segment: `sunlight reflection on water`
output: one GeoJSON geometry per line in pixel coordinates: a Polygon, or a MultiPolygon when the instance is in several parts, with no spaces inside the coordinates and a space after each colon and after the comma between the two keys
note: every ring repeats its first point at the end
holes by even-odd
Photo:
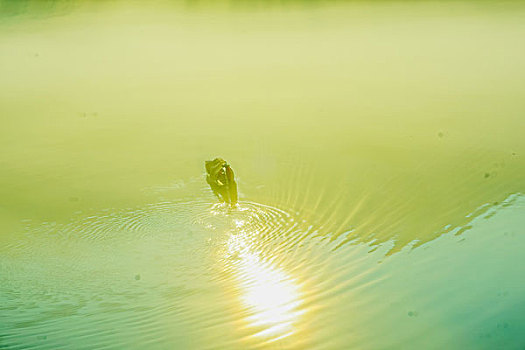
{"type": "Polygon", "coordinates": [[[301,315],[305,312],[299,309],[302,302],[300,288],[286,272],[269,262],[262,259],[259,253],[251,248],[247,242],[248,228],[243,220],[235,220],[235,225],[238,231],[230,236],[227,245],[227,256],[236,260],[235,269],[236,279],[241,292],[240,299],[243,306],[249,310],[246,320],[250,326],[260,330],[255,333],[254,337],[264,338],[268,343],[285,338],[293,334],[296,329],[301,315]]]}

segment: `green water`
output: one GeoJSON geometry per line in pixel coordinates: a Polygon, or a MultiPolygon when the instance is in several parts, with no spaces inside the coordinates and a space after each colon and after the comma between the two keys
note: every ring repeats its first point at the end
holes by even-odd
{"type": "Polygon", "coordinates": [[[524,231],[525,223],[525,63],[525,7],[519,2],[299,2],[194,2],[0,1],[0,349],[524,349],[525,341],[524,231]],[[205,182],[204,160],[223,156],[234,168],[241,198],[237,209],[222,208],[205,182]]]}

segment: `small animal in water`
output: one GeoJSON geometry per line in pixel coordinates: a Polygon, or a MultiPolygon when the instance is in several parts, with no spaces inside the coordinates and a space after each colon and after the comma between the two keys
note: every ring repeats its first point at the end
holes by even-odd
{"type": "Polygon", "coordinates": [[[205,166],[207,174],[206,179],[212,190],[221,202],[229,203],[232,207],[236,205],[238,198],[237,189],[237,185],[234,178],[234,173],[229,164],[223,158],[216,158],[211,161],[205,161],[205,166]]]}

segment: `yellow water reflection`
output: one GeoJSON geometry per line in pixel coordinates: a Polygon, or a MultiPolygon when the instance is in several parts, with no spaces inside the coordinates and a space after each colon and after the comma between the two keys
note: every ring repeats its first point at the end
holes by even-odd
{"type": "Polygon", "coordinates": [[[243,221],[237,220],[236,224],[238,231],[231,235],[228,242],[228,255],[234,262],[234,272],[240,293],[240,299],[242,306],[248,310],[245,320],[249,326],[255,328],[254,337],[262,338],[266,342],[273,342],[288,337],[297,331],[299,321],[304,311],[300,309],[302,302],[300,289],[296,281],[282,269],[276,266],[262,257],[260,252],[252,248],[249,239],[250,235],[243,221]]]}

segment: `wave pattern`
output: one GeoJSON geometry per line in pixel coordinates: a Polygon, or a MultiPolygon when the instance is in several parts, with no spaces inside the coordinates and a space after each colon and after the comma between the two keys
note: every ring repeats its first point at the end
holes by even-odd
{"type": "MultiPolygon", "coordinates": [[[[394,243],[375,246],[350,241],[351,232],[332,236],[290,211],[253,202],[243,202],[235,209],[201,199],[183,202],[162,202],[122,211],[107,210],[98,215],[77,219],[67,224],[46,223],[29,226],[25,236],[0,249],[0,349],[185,348],[309,348],[325,344],[329,347],[349,346],[362,347],[366,339],[366,333],[354,333],[362,320],[347,315],[360,314],[368,328],[391,311],[391,307],[380,302],[377,297],[392,278],[382,261],[394,243]],[[366,314],[358,311],[366,305],[366,314]]],[[[408,265],[395,271],[409,271],[415,265],[409,260],[408,265]]],[[[405,281],[397,294],[407,293],[405,281]]],[[[410,310],[407,315],[414,318],[419,312],[410,310]]],[[[452,239],[465,240],[452,232],[452,239]]],[[[422,265],[431,260],[425,256],[422,265]]]]}
{"type": "Polygon", "coordinates": [[[292,316],[302,312],[297,310],[297,285],[292,282],[293,278],[283,271],[294,258],[294,248],[313,231],[303,222],[284,210],[251,202],[243,202],[235,209],[198,200],[186,202],[162,202],[130,210],[117,212],[105,211],[99,215],[82,218],[63,225],[48,223],[30,226],[25,236],[4,249],[0,259],[3,302],[0,308],[5,318],[0,332],[2,348],[35,348],[79,347],[69,341],[76,339],[90,347],[124,347],[132,344],[144,346],[155,344],[185,344],[190,334],[200,334],[204,326],[214,330],[200,340],[208,344],[211,337],[215,343],[221,338],[225,347],[237,343],[239,338],[250,338],[255,334],[264,335],[261,342],[290,335],[292,316]],[[235,327],[239,332],[230,339],[223,337],[224,327],[235,327]],[[269,290],[273,292],[264,306],[256,303],[269,290]],[[107,327],[117,325],[121,332],[108,332],[107,327]],[[279,324],[288,324],[281,330],[274,328],[279,324]],[[67,334],[58,330],[68,328],[67,334]]]}

